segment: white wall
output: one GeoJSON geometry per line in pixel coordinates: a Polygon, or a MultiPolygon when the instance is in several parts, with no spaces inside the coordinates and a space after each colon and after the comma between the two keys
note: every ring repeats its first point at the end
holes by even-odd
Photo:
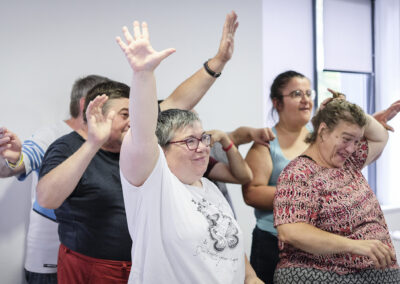
{"type": "MultiPolygon", "coordinates": [[[[376,2],[376,38],[375,42],[376,54],[376,109],[378,110],[386,108],[395,101],[400,100],[400,83],[399,79],[400,73],[400,2],[396,0],[380,0],[376,2]]],[[[397,131],[389,134],[389,140],[385,150],[377,162],[377,179],[379,183],[377,195],[381,204],[396,206],[400,207],[400,193],[398,185],[398,162],[400,154],[399,146],[400,142],[400,119],[399,115],[388,123],[397,131]]]]}
{"type": "MultiPolygon", "coordinates": [[[[126,0],[114,1],[103,0],[77,1],[44,1],[9,1],[1,0],[0,5],[0,35],[1,41],[0,96],[1,100],[0,125],[5,125],[25,139],[40,126],[68,117],[69,94],[73,82],[77,77],[93,73],[104,75],[129,84],[131,73],[128,65],[115,41],[115,36],[121,35],[121,26],[131,24],[134,19],[145,20],[149,23],[152,44],[156,50],[173,47],[178,51],[161,65],[156,74],[160,97],[166,97],[182,81],[202,66],[203,62],[214,55],[217,50],[225,15],[233,9],[238,13],[240,25],[236,37],[235,54],[221,76],[197,108],[206,128],[217,128],[231,130],[240,125],[262,126],[262,16],[262,2],[233,0],[205,1],[130,1],[126,0]]],[[[26,228],[30,202],[29,182],[19,183],[13,178],[0,180],[0,283],[23,283],[22,274],[26,228]]],[[[250,244],[252,226],[245,226],[253,221],[252,210],[243,205],[237,205],[239,220],[245,231],[247,249],[250,244]]],[[[235,205],[243,203],[239,188],[233,188],[235,205]]]]}
{"type": "Polygon", "coordinates": [[[274,79],[278,74],[288,70],[294,70],[303,74],[313,82],[313,72],[314,68],[313,57],[313,37],[312,0],[282,0],[278,1],[270,0],[263,0],[263,7],[263,98],[265,107],[263,115],[261,119],[266,125],[270,126],[277,122],[272,119],[270,112],[272,104],[269,98],[269,93],[270,87],[274,79]]]}

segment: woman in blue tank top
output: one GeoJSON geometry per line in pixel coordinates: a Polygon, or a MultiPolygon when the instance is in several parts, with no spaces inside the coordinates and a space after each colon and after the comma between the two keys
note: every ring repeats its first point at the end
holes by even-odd
{"type": "Polygon", "coordinates": [[[293,71],[287,71],[276,76],[271,88],[270,96],[274,109],[280,118],[272,130],[276,138],[270,142],[270,147],[254,143],[247,155],[246,160],[253,172],[254,177],[251,183],[243,186],[243,195],[246,203],[255,208],[256,224],[253,235],[250,262],[260,279],[267,283],[272,283],[275,269],[278,262],[278,245],[277,232],[273,225],[273,202],[277,180],[284,167],[293,159],[305,151],[308,146],[304,141],[309,131],[307,124],[310,120],[313,108],[314,92],[311,88],[310,80],[300,73],[293,71]]]}

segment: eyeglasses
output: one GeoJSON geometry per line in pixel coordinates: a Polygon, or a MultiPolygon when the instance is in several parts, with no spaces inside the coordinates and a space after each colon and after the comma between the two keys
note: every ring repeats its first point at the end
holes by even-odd
{"type": "Polygon", "coordinates": [[[295,90],[286,95],[282,95],[283,97],[288,96],[289,96],[293,99],[297,100],[301,100],[303,98],[307,98],[311,100],[314,100],[315,98],[315,91],[309,89],[304,92],[301,90],[295,90]]]}
{"type": "Polygon", "coordinates": [[[198,148],[200,141],[201,141],[203,145],[208,146],[210,146],[211,142],[211,134],[203,134],[200,138],[192,137],[190,137],[186,139],[178,141],[171,141],[166,144],[185,143],[187,147],[190,151],[196,151],[198,148]]]}

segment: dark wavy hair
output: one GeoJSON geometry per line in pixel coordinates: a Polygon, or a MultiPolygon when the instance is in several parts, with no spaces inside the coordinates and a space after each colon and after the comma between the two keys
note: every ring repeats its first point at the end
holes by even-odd
{"type": "MultiPolygon", "coordinates": [[[[270,98],[272,102],[275,100],[280,104],[283,105],[283,97],[282,90],[287,86],[291,79],[296,77],[301,78],[307,78],[302,74],[298,72],[291,70],[289,70],[279,74],[274,80],[270,88],[270,98]]],[[[272,118],[275,110],[277,109],[273,108],[271,112],[271,113],[272,118]]]]}
{"type": "Polygon", "coordinates": [[[87,119],[85,114],[88,104],[97,97],[104,94],[108,96],[108,101],[104,105],[102,110],[104,115],[105,112],[106,114],[109,107],[110,100],[114,99],[125,98],[129,98],[130,89],[128,85],[115,81],[109,81],[98,84],[91,89],[88,93],[85,100],[84,111],[84,121],[87,122],[87,119]]]}

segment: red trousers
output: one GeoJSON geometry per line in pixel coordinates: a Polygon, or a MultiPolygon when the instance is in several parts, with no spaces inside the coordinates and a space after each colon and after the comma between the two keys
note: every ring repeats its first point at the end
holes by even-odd
{"type": "Polygon", "coordinates": [[[62,244],[61,243],[59,250],[57,275],[59,284],[104,284],[113,283],[124,284],[128,282],[129,275],[131,268],[131,262],[127,261],[120,261],[99,259],[86,256],[71,250],[62,244]]]}

